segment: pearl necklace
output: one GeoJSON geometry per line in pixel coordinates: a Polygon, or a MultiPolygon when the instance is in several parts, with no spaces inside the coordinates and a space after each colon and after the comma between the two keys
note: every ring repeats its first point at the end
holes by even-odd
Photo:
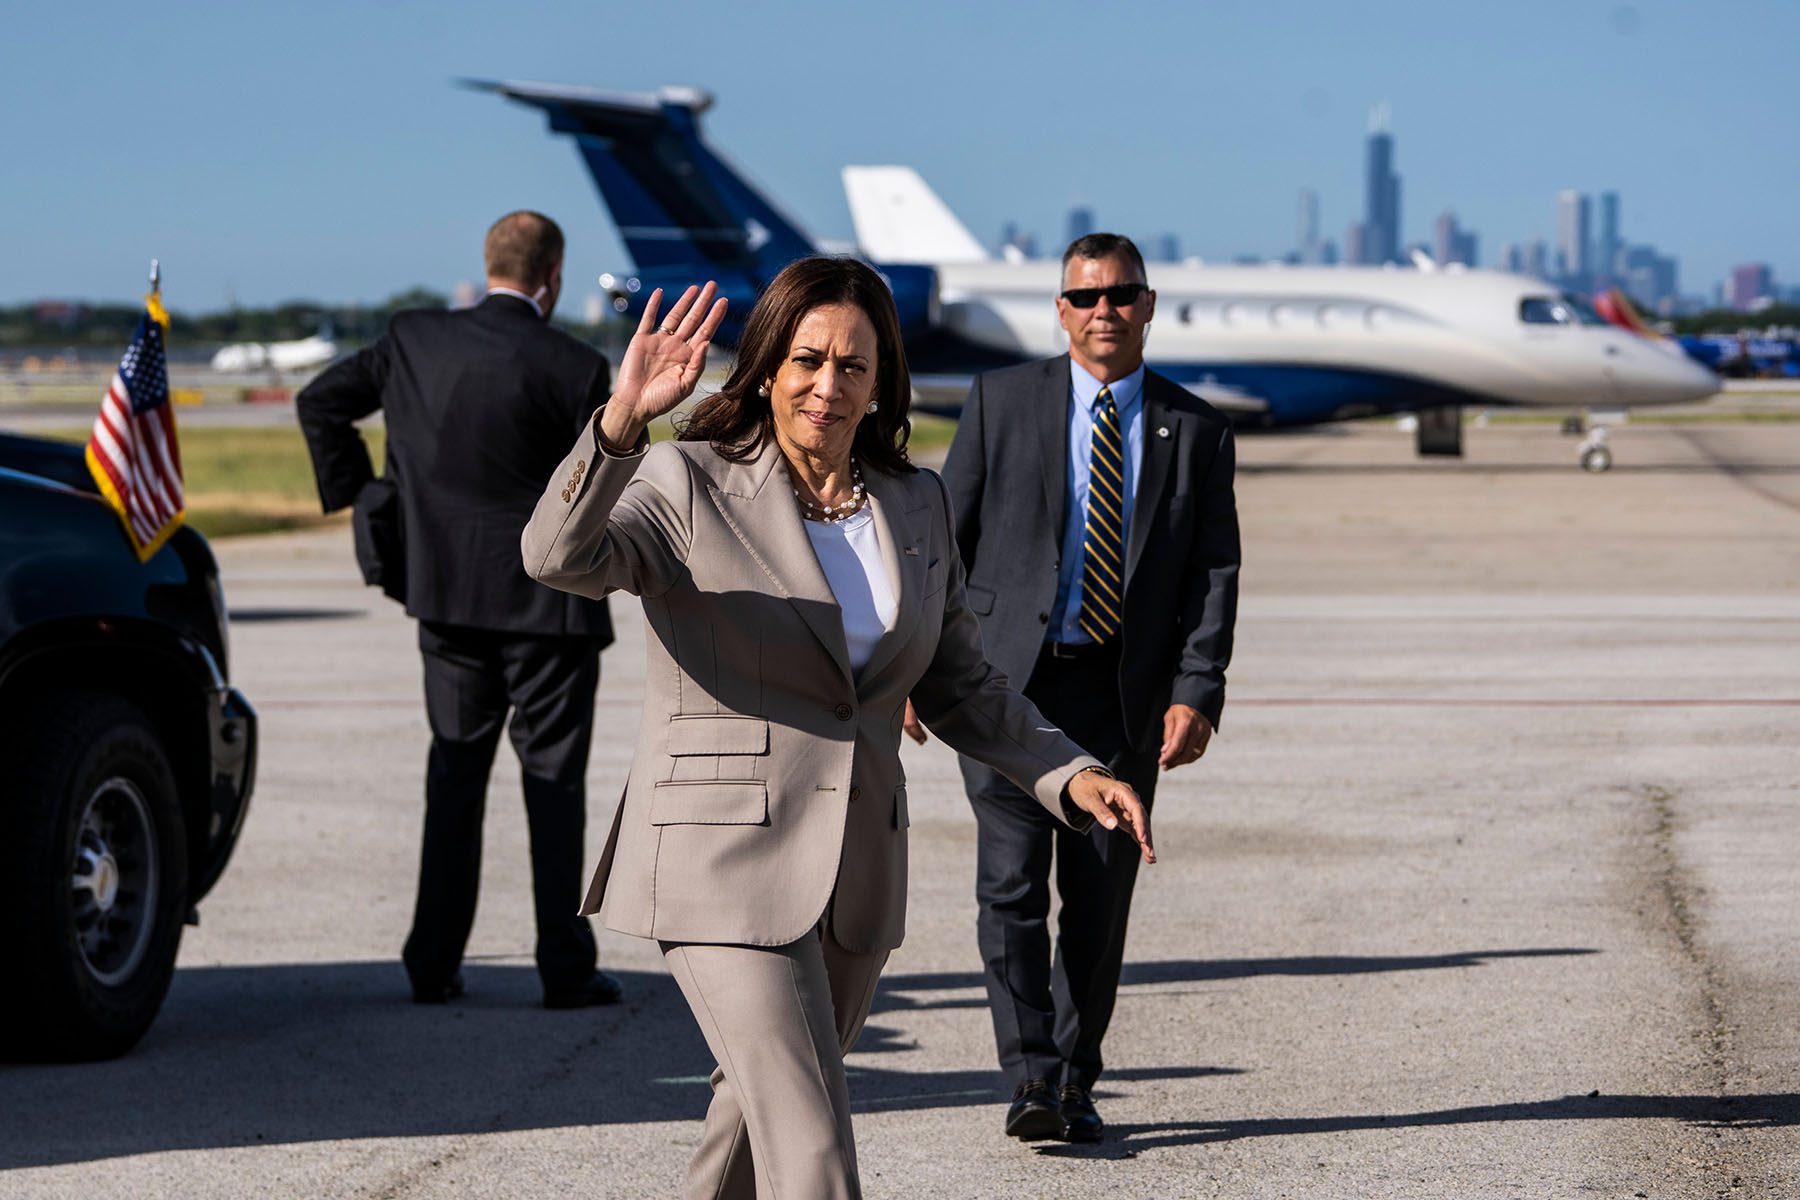
{"type": "Polygon", "coordinates": [[[850,464],[853,482],[852,492],[848,499],[837,505],[822,504],[803,495],[797,487],[792,489],[794,496],[802,507],[804,519],[825,523],[838,523],[848,519],[860,510],[865,496],[864,482],[857,463],[853,458],[850,464]]]}

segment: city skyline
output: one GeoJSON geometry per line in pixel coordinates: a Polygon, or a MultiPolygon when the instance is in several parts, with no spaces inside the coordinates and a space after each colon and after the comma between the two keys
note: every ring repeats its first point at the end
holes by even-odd
{"type": "MultiPolygon", "coordinates": [[[[1364,146],[1363,217],[1347,225],[1342,260],[1345,265],[1413,267],[1420,252],[1438,266],[1484,267],[1535,276],[1574,292],[1591,293],[1617,288],[1655,314],[1665,316],[1728,308],[1747,313],[1774,302],[1800,303],[1800,282],[1779,278],[1765,260],[1735,264],[1704,291],[1681,291],[1678,257],[1625,238],[1619,191],[1601,191],[1596,220],[1594,197],[1577,189],[1562,188],[1556,195],[1553,237],[1503,244],[1493,264],[1481,262],[1479,232],[1462,224],[1454,208],[1445,208],[1432,221],[1430,239],[1406,240],[1391,107],[1384,104],[1372,108],[1364,146]]],[[[1310,186],[1300,188],[1295,248],[1279,254],[1239,251],[1225,260],[1235,264],[1336,265],[1340,260],[1336,243],[1320,234],[1320,194],[1310,186]]],[[[1179,234],[1164,232],[1136,236],[1147,262],[1180,262],[1179,234]]],[[[1009,220],[1004,226],[999,250],[1033,256],[1039,247],[1035,235],[1009,220]]],[[[1097,215],[1089,205],[1071,207],[1066,218],[1065,243],[1097,228],[1097,215]]]]}
{"type": "Polygon", "coordinates": [[[1420,22],[1410,6],[1377,0],[1356,10],[1305,0],[1279,12],[1231,1],[1179,10],[1109,14],[1104,37],[1133,49],[1116,87],[1076,86],[1099,42],[1079,4],[1052,0],[997,45],[983,13],[932,2],[904,15],[797,0],[762,13],[702,4],[676,40],[655,9],[593,7],[569,0],[498,12],[461,0],[360,5],[327,0],[308,7],[26,8],[9,23],[9,70],[0,77],[0,135],[15,173],[0,202],[9,239],[0,304],[53,296],[100,301],[134,297],[151,255],[163,259],[170,302],[195,312],[298,298],[373,301],[419,284],[442,292],[479,275],[479,234],[498,213],[526,205],[553,214],[569,231],[569,298],[578,304],[598,274],[631,266],[573,151],[531,111],[454,86],[461,77],[543,79],[638,91],[691,82],[715,94],[706,134],[817,238],[842,245],[853,235],[837,172],[849,163],[910,163],[985,242],[1010,219],[1049,253],[1072,205],[1090,207],[1099,227],[1177,240],[1181,253],[1224,263],[1246,253],[1278,258],[1296,246],[1294,197],[1304,187],[1317,195],[1318,252],[1366,214],[1364,138],[1371,106],[1391,104],[1401,246],[1433,240],[1435,218],[1449,210],[1495,262],[1500,246],[1551,237],[1556,192],[1619,193],[1625,240],[1679,255],[1686,291],[1705,292],[1741,264],[1767,262],[1778,284],[1800,278],[1800,244],[1788,211],[1800,135],[1790,123],[1743,115],[1741,97],[1708,74],[1722,28],[1758,32],[1733,44],[1733,76],[1777,78],[1800,29],[1796,6],[1746,2],[1712,6],[1523,3],[1420,22]],[[875,62],[895,64],[898,78],[958,82],[883,87],[875,62]],[[837,53],[809,56],[799,47],[828,30],[837,53]]]}

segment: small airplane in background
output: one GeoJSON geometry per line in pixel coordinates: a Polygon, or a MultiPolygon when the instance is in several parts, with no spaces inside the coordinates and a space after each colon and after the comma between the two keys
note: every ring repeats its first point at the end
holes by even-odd
{"type": "MultiPolygon", "coordinates": [[[[1601,471],[1612,465],[1605,425],[1609,415],[1635,406],[1689,403],[1715,394],[1719,380],[1673,344],[1611,326],[1583,299],[1522,276],[1429,264],[1422,269],[1151,265],[1158,310],[1146,354],[1151,365],[1248,428],[1277,428],[1388,414],[1417,413],[1417,449],[1425,455],[1461,455],[1464,407],[1575,410],[1593,416],[1578,458],[1584,469],[1601,471]]],[[[716,279],[732,307],[721,341],[730,341],[764,285],[788,262],[826,249],[713,150],[701,135],[700,120],[714,100],[694,87],[633,94],[549,83],[469,83],[545,112],[551,131],[572,137],[638,268],[629,278],[603,281],[619,313],[637,312],[653,287],[677,290],[701,278],[716,279]]],[[[1063,352],[1067,348],[1051,302],[1061,282],[1058,261],[995,261],[911,167],[851,167],[844,179],[862,253],[882,272],[894,294],[921,409],[955,415],[973,372],[1063,352]]]]}
{"type": "Polygon", "coordinates": [[[211,369],[222,372],[243,373],[263,371],[286,373],[308,370],[327,364],[338,355],[338,347],[327,325],[317,333],[304,339],[264,343],[254,342],[233,343],[221,347],[210,360],[211,369]]]}
{"type": "MultiPolygon", "coordinates": [[[[1672,338],[1691,358],[1720,376],[1728,378],[1766,378],[1789,379],[1800,377],[1800,338],[1781,336],[1782,331],[1771,330],[1760,335],[1748,332],[1681,335],[1672,338]]],[[[1665,337],[1644,321],[1628,297],[1617,287],[1594,296],[1594,307],[1608,322],[1649,338],[1665,337]]]]}

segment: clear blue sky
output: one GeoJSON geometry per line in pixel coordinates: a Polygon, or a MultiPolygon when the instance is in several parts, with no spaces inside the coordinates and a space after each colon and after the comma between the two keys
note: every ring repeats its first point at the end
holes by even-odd
{"type": "Polygon", "coordinates": [[[537,112],[451,85],[456,77],[547,80],[628,89],[695,83],[717,94],[708,136],[819,236],[852,235],[837,170],[845,163],[909,162],[986,243],[1012,218],[1054,248],[1072,201],[1092,205],[1102,226],[1137,235],[1174,231],[1188,254],[1282,253],[1294,244],[1298,190],[1318,189],[1324,232],[1338,239],[1361,210],[1361,146],[1372,104],[1391,103],[1408,241],[1428,239],[1432,217],[1449,207],[1480,234],[1489,265],[1504,242],[1552,236],[1558,190],[1620,191],[1625,235],[1679,255],[1683,292],[1704,292],[1736,262],[1771,261],[1782,284],[1800,283],[1800,135],[1793,80],[1800,2],[1439,2],[943,3],[514,3],[30,4],[8,14],[0,50],[0,303],[40,297],[123,299],[137,295],[149,255],[164,259],[170,304],[191,311],[288,299],[375,300],[418,283],[441,290],[480,275],[479,236],[493,216],[513,207],[537,207],[559,218],[570,236],[568,296],[577,304],[600,270],[630,268],[571,144],[547,133],[537,112]]]}

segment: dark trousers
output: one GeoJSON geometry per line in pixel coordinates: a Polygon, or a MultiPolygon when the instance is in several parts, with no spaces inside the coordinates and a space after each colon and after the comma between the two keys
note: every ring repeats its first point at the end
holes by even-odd
{"type": "Polygon", "coordinates": [[[419,624],[427,715],[432,735],[426,777],[426,807],[417,903],[402,958],[416,987],[442,984],[460,965],[476,910],[486,789],[503,725],[519,757],[529,834],[537,931],[535,958],[546,992],[585,985],[596,965],[596,943],[586,918],[579,916],[584,862],[585,780],[599,671],[597,644],[585,638],[537,637],[425,622],[419,624]]]}
{"type": "MultiPolygon", "coordinates": [[[[1102,1070],[1101,1044],[1111,1017],[1122,963],[1131,895],[1141,857],[1129,832],[1099,827],[1080,835],[1055,820],[1040,804],[997,773],[965,758],[961,764],[979,828],[977,877],[978,937],[1001,1066],[1013,1087],[1031,1077],[1092,1087],[1102,1070]],[[1048,926],[1052,865],[1061,902],[1053,952],[1048,926]]],[[[1147,808],[1154,797],[1159,746],[1139,752],[1129,746],[1118,702],[1118,658],[1105,652],[1072,661],[1042,654],[1024,690],[1044,716],[1136,790],[1147,808]]]]}

